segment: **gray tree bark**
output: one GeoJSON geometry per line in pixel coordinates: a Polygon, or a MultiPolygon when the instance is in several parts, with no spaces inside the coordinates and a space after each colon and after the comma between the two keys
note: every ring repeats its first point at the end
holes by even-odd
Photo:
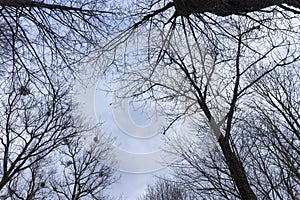
{"type": "Polygon", "coordinates": [[[207,12],[215,14],[221,16],[225,16],[235,14],[241,14],[261,10],[268,7],[277,5],[282,6],[285,4],[296,8],[300,8],[300,1],[296,0],[239,0],[174,0],[174,4],[176,8],[178,14],[181,15],[187,16],[193,13],[202,13],[207,12]]]}

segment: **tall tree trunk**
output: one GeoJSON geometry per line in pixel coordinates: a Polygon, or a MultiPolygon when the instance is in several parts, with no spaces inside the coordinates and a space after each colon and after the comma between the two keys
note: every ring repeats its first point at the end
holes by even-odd
{"type": "Polygon", "coordinates": [[[238,157],[233,151],[230,146],[229,141],[222,136],[220,136],[218,142],[221,148],[232,177],[239,191],[242,200],[256,200],[257,198],[255,194],[251,188],[244,168],[238,157]]]}
{"type": "Polygon", "coordinates": [[[218,143],[220,146],[225,159],[225,160],[230,172],[230,174],[234,182],[238,189],[240,196],[242,200],[255,200],[257,199],[256,195],[251,188],[248,179],[243,165],[240,161],[239,157],[238,156],[232,149],[229,143],[229,141],[228,137],[224,137],[221,132],[220,127],[216,123],[209,113],[208,109],[205,105],[204,110],[204,112],[208,115],[206,115],[210,121],[211,127],[215,135],[218,139],[218,143]]]}
{"type": "Polygon", "coordinates": [[[181,15],[187,16],[193,13],[202,13],[207,12],[222,16],[226,16],[228,15],[245,13],[249,12],[258,11],[262,9],[267,7],[285,4],[291,6],[298,8],[300,7],[300,1],[298,0],[242,0],[173,0],[178,14],[181,15]]]}

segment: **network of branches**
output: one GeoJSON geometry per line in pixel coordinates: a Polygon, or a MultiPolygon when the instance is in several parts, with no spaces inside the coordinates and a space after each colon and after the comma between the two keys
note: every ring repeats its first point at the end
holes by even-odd
{"type": "Polygon", "coordinates": [[[299,199],[300,195],[300,68],[299,42],[300,38],[300,2],[296,0],[188,0],[110,1],[78,0],[74,1],[56,0],[0,0],[0,137],[0,199],[107,199],[106,189],[118,179],[111,167],[103,163],[110,155],[110,147],[102,141],[94,141],[100,148],[84,148],[79,136],[88,130],[72,114],[72,87],[79,68],[89,54],[96,49],[94,62],[109,78],[108,82],[114,84],[117,80],[123,98],[128,98],[145,103],[153,101],[163,107],[168,119],[162,133],[167,136],[180,121],[189,118],[196,138],[188,150],[183,152],[178,143],[172,143],[173,153],[179,155],[181,162],[171,163],[174,175],[148,187],[142,199],[299,199]],[[204,143],[208,137],[213,144],[204,143]],[[97,151],[97,157],[93,156],[92,150],[97,151]]]}

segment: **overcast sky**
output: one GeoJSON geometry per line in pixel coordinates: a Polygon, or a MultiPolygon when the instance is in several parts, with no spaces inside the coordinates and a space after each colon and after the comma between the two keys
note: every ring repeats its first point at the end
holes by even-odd
{"type": "MultiPolygon", "coordinates": [[[[115,119],[111,108],[112,98],[112,94],[108,94],[102,90],[105,89],[105,84],[100,80],[99,80],[95,98],[95,104],[96,112],[100,121],[103,122],[102,127],[101,127],[108,136],[113,136],[115,139],[114,144],[127,151],[135,153],[144,153],[156,151],[161,150],[163,143],[163,135],[158,133],[154,136],[149,138],[143,139],[135,138],[123,132],[118,126],[115,119]]],[[[126,173],[120,171],[116,174],[121,175],[121,179],[116,183],[111,186],[110,194],[116,197],[121,195],[126,199],[133,200],[138,198],[142,194],[149,183],[153,183],[157,179],[155,176],[165,175],[168,170],[163,168],[162,170],[157,170],[153,172],[147,173],[126,173]]],[[[147,110],[138,109],[139,105],[137,104],[131,104],[129,107],[128,114],[134,124],[141,127],[148,126],[152,123],[147,114],[147,110]]]]}

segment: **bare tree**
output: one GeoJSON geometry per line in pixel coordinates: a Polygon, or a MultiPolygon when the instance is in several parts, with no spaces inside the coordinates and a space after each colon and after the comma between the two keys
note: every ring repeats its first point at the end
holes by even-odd
{"type": "Polygon", "coordinates": [[[166,134],[178,120],[187,117],[192,117],[194,131],[198,134],[199,138],[210,134],[209,129],[216,139],[217,147],[216,152],[210,152],[205,161],[197,149],[201,149],[201,145],[197,143],[186,153],[179,152],[183,159],[182,176],[188,185],[193,182],[197,182],[192,191],[205,191],[212,199],[216,197],[228,199],[236,198],[247,199],[257,199],[263,195],[256,188],[257,183],[251,179],[252,172],[249,168],[249,161],[243,158],[244,153],[241,148],[251,144],[249,139],[241,139],[244,130],[238,128],[237,124],[245,111],[246,99],[253,96],[256,91],[251,89],[261,80],[267,79],[269,74],[283,67],[299,64],[298,42],[299,36],[298,29],[295,25],[297,10],[288,6],[298,7],[290,2],[280,2],[266,1],[252,8],[252,2],[244,1],[239,2],[230,1],[226,11],[221,5],[222,1],[209,1],[205,4],[201,1],[177,1],[171,2],[153,1],[134,8],[140,17],[144,12],[144,17],[132,24],[128,31],[111,42],[108,47],[117,49],[124,47],[119,43],[125,42],[125,46],[136,45],[136,49],[125,49],[121,57],[115,57],[113,64],[109,67],[122,74],[116,78],[122,81],[120,89],[125,91],[120,96],[125,98],[131,97],[138,101],[152,100],[160,104],[165,110],[169,119],[169,123],[163,133],[166,134]],[[230,16],[237,13],[239,16],[230,16]],[[142,46],[145,40],[146,46],[142,46]],[[226,17],[219,16],[231,15],[226,17]]]}
{"type": "Polygon", "coordinates": [[[57,59],[63,64],[65,68],[72,68],[73,64],[84,56],[108,34],[106,29],[109,25],[105,19],[113,13],[105,10],[106,6],[105,1],[75,1],[66,2],[64,1],[51,1],[47,2],[26,0],[14,1],[5,1],[0,1],[1,11],[1,37],[8,45],[7,47],[10,51],[11,56],[13,56],[15,64],[25,67],[30,68],[25,60],[31,58],[32,62],[41,67],[49,67],[50,64],[54,64],[54,60],[57,59]],[[27,53],[25,57],[25,52],[27,53]]]}
{"type": "Polygon", "coordinates": [[[20,85],[21,79],[16,78],[11,80],[11,82],[5,81],[2,88],[3,94],[1,98],[2,102],[1,114],[1,163],[0,178],[1,194],[14,199],[47,199],[49,195],[60,199],[64,193],[64,198],[77,199],[81,199],[88,196],[96,198],[105,197],[103,190],[118,179],[114,177],[112,168],[103,164],[103,161],[109,157],[109,145],[100,143],[108,140],[99,140],[97,144],[101,147],[101,152],[98,148],[94,148],[88,153],[85,146],[79,140],[83,128],[76,125],[71,112],[71,100],[69,88],[62,84],[57,83],[54,95],[45,83],[39,87],[29,81],[25,85],[20,85]],[[91,153],[97,149],[97,155],[91,153]],[[61,159],[61,163],[57,163],[57,159],[61,159]],[[61,169],[64,173],[58,173],[61,169]]]}
{"type": "Polygon", "coordinates": [[[2,102],[1,113],[1,168],[0,189],[2,190],[8,182],[24,170],[29,169],[38,162],[46,157],[55,149],[60,145],[65,138],[71,137],[76,134],[74,127],[74,123],[71,114],[71,106],[69,102],[67,93],[68,88],[58,84],[55,92],[48,87],[38,87],[41,85],[36,85],[28,79],[23,80],[18,78],[19,72],[15,72],[12,76],[7,78],[1,88],[2,90],[1,104],[2,102]]]}
{"type": "Polygon", "coordinates": [[[299,191],[300,176],[299,175],[300,169],[299,154],[299,129],[300,131],[299,120],[299,83],[300,77],[298,68],[292,65],[283,69],[275,71],[267,76],[265,79],[257,83],[255,87],[258,96],[251,102],[248,116],[241,120],[240,126],[244,131],[243,138],[249,140],[249,145],[242,148],[243,152],[243,159],[248,163],[251,179],[255,181],[254,186],[264,199],[298,199],[300,194],[299,191]]]}
{"type": "MultiPolygon", "coordinates": [[[[180,119],[192,118],[191,125],[198,138],[188,151],[180,152],[183,162],[177,169],[183,184],[199,195],[208,195],[208,198],[240,199],[274,198],[298,198],[298,158],[297,143],[299,135],[298,107],[292,106],[298,102],[288,89],[292,88],[270,75],[275,71],[280,72],[281,68],[299,65],[299,30],[296,25],[299,21],[299,2],[294,0],[278,1],[238,1],[234,0],[222,1],[183,0],[165,1],[140,1],[130,5],[120,18],[122,23],[121,28],[125,30],[106,45],[101,56],[108,52],[108,58],[113,60],[107,69],[113,71],[116,78],[122,81],[121,89],[126,91],[126,95],[140,101],[153,100],[165,108],[168,118],[168,123],[163,133],[167,135],[180,119]],[[209,136],[216,138],[217,148],[204,159],[197,150],[202,149],[201,138],[209,136]],[[252,109],[261,121],[266,122],[266,128],[257,127],[242,120],[252,109]],[[246,98],[252,99],[257,105],[252,108],[246,98]],[[272,117],[268,108],[280,113],[272,117]],[[271,174],[271,170],[279,170],[275,179],[271,174]],[[132,51],[124,47],[133,46],[133,41],[137,48],[132,51]],[[124,48],[119,57],[115,57],[120,47],[124,48]],[[269,79],[277,80],[273,82],[262,82],[269,79]],[[257,103],[257,99],[266,101],[261,104],[257,103]],[[275,137],[269,138],[270,131],[275,137]],[[280,84],[274,89],[272,84],[280,84]],[[270,144],[276,147],[270,149],[270,144]],[[257,135],[251,134],[255,130],[257,135]],[[274,164],[270,167],[269,162],[274,164]],[[291,180],[286,179],[293,176],[291,180]]],[[[106,29],[111,25],[105,21],[112,13],[106,9],[104,1],[78,1],[74,2],[56,1],[51,2],[23,0],[19,1],[0,0],[1,14],[0,29],[2,44],[0,53],[1,65],[2,111],[1,120],[1,172],[0,189],[6,193],[21,196],[14,191],[15,182],[9,182],[15,177],[20,180],[25,169],[34,177],[39,177],[39,170],[34,166],[45,158],[65,140],[77,132],[70,115],[69,86],[64,84],[64,80],[72,80],[70,74],[77,71],[77,63],[104,38],[115,31],[106,29]]],[[[66,187],[74,191],[74,196],[84,194],[77,183],[82,177],[77,177],[66,187]]],[[[30,197],[39,186],[32,182],[26,195],[30,197]]],[[[74,159],[77,145],[69,148],[69,157],[74,159]]],[[[73,162],[73,172],[84,172],[74,168],[78,165],[73,162]]],[[[88,154],[83,154],[83,158],[88,159],[88,154]]],[[[67,191],[56,189],[67,195],[67,191]]]]}
{"type": "Polygon", "coordinates": [[[194,198],[196,197],[183,187],[176,183],[171,181],[172,180],[161,179],[154,184],[152,185],[148,185],[144,195],[138,199],[142,200],[189,200],[196,199],[194,198]]]}
{"type": "MultiPolygon", "coordinates": [[[[236,145],[236,151],[239,152],[240,158],[244,165],[249,180],[256,194],[259,199],[295,199],[299,198],[299,128],[299,95],[297,90],[299,82],[299,69],[292,65],[276,70],[269,74],[263,79],[255,84],[251,93],[252,95],[247,98],[236,119],[234,127],[238,134],[234,134],[232,140],[236,145]]],[[[193,191],[199,198],[204,197],[213,199],[217,196],[223,199],[228,199],[239,198],[234,185],[230,182],[230,175],[223,159],[220,151],[211,152],[207,157],[203,158],[197,152],[189,151],[182,155],[184,161],[176,166],[175,175],[185,187],[193,191]]],[[[253,78],[252,74],[249,79],[253,78]]]]}
{"type": "MultiPolygon", "coordinates": [[[[0,71],[1,75],[0,82],[1,93],[0,124],[1,128],[0,137],[0,189],[2,197],[8,197],[14,199],[45,199],[50,195],[54,195],[53,191],[49,190],[50,184],[48,179],[53,176],[54,171],[49,170],[49,166],[53,168],[57,166],[55,161],[58,149],[66,147],[72,154],[77,166],[88,164],[84,175],[87,176],[87,170],[91,173],[91,178],[94,173],[103,171],[103,176],[96,182],[97,186],[90,184],[91,188],[78,192],[77,199],[83,195],[92,195],[99,196],[103,189],[114,180],[111,169],[101,164],[101,162],[84,153],[74,154],[79,149],[79,143],[76,139],[81,131],[76,124],[72,114],[71,88],[75,73],[78,68],[78,62],[83,58],[107,36],[107,29],[108,25],[105,18],[113,13],[106,10],[106,5],[104,1],[46,1],[30,1],[26,0],[16,1],[10,1],[2,0],[0,4],[0,36],[1,40],[0,59],[1,66],[0,71]],[[65,144],[66,140],[74,141],[69,146],[65,144]]],[[[69,184],[64,187],[71,187],[69,184]]]]}
{"type": "Polygon", "coordinates": [[[8,1],[4,0],[0,2],[0,16],[1,24],[0,22],[1,45],[3,45],[1,49],[1,72],[14,73],[19,73],[36,84],[42,84],[46,81],[55,91],[55,85],[51,83],[53,77],[60,77],[61,80],[65,79],[70,80],[70,73],[75,73],[78,68],[78,62],[88,54],[94,47],[98,46],[107,35],[107,29],[109,26],[106,22],[105,18],[113,13],[106,11],[106,5],[104,1],[78,1],[74,2],[56,1],[32,1],[28,0],[14,1],[8,1]],[[46,76],[46,80],[38,79],[46,76]]]}
{"type": "Polygon", "coordinates": [[[57,172],[53,173],[49,181],[49,188],[58,199],[70,199],[74,200],[85,199],[108,199],[108,195],[103,192],[107,188],[113,183],[117,181],[117,177],[114,176],[114,171],[111,167],[107,165],[110,155],[110,150],[108,144],[104,143],[105,141],[98,140],[91,147],[84,147],[80,137],[73,140],[68,140],[66,146],[59,151],[60,154],[61,170],[57,170],[57,172]]]}
{"type": "Polygon", "coordinates": [[[36,162],[28,168],[20,172],[15,176],[11,179],[9,181],[7,185],[7,188],[3,189],[2,192],[6,191],[2,197],[2,198],[7,199],[27,199],[29,200],[38,198],[41,199],[46,199],[46,197],[50,194],[46,194],[45,191],[46,182],[48,178],[46,171],[48,164],[52,164],[45,159],[36,162]]]}

